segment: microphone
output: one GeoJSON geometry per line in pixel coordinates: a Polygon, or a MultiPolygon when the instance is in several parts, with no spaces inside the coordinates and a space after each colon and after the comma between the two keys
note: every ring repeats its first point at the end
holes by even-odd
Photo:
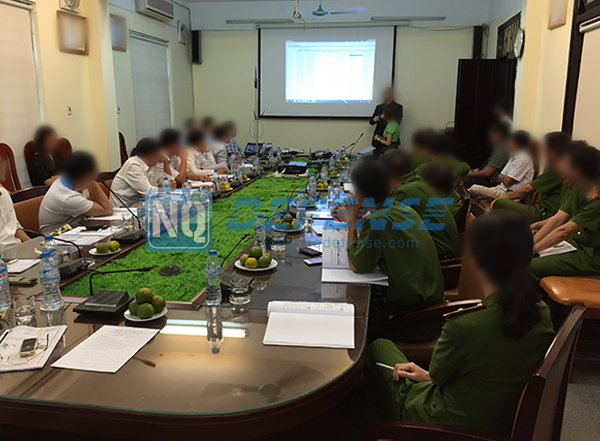
{"type": "Polygon", "coordinates": [[[106,272],[93,271],[90,273],[89,280],[89,284],[90,296],[92,296],[94,292],[93,289],[92,280],[93,282],[93,276],[119,273],[138,272],[147,272],[151,271],[154,267],[142,267],[140,268],[123,270],[105,271],[106,272]]]}
{"type": "Polygon", "coordinates": [[[249,234],[243,234],[241,238],[234,246],[221,262],[221,265],[222,267],[227,259],[239,245],[248,235],[249,234]]]}
{"type": "Polygon", "coordinates": [[[364,134],[364,133],[365,132],[361,133],[357,140],[352,144],[349,146],[347,147],[353,147],[350,149],[350,153],[351,153],[362,138],[364,134]]]}
{"type": "Polygon", "coordinates": [[[174,264],[179,257],[184,253],[180,252],[170,264],[164,267],[159,270],[159,274],[163,276],[168,276],[180,274],[183,270],[179,267],[174,265],[174,264]]]}
{"type": "Polygon", "coordinates": [[[109,191],[112,195],[114,195],[117,200],[122,204],[124,208],[126,208],[129,213],[136,219],[138,223],[138,227],[140,230],[142,229],[141,222],[138,216],[133,213],[133,212],[113,190],[109,187],[103,179],[101,182],[109,191]]]}
{"type": "Polygon", "coordinates": [[[136,242],[144,236],[144,231],[143,231],[141,222],[139,218],[123,201],[106,183],[103,179],[101,182],[109,191],[137,221],[138,225],[138,230],[130,232],[126,232],[114,237],[124,243],[132,243],[136,242]]]}
{"type": "Polygon", "coordinates": [[[296,191],[298,187],[296,185],[292,190],[287,198],[288,200],[287,208],[289,211],[292,200],[292,197],[295,192],[296,191]]]}
{"type": "Polygon", "coordinates": [[[58,268],[61,275],[61,279],[66,278],[85,268],[86,267],[85,263],[82,258],[81,249],[78,245],[74,242],[57,237],[54,237],[54,240],[58,241],[72,245],[77,249],[78,253],[78,259],[70,261],[64,261],[60,264],[58,268]]]}

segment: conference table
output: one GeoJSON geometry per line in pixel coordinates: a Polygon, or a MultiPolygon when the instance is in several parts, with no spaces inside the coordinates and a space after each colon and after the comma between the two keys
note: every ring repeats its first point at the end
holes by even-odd
{"type": "MultiPolygon", "coordinates": [[[[224,268],[225,272],[236,272],[254,278],[251,290],[251,303],[244,309],[230,307],[225,298],[222,305],[208,312],[206,305],[196,310],[169,309],[167,317],[141,325],[162,330],[115,374],[111,374],[52,368],[51,364],[105,325],[132,326],[140,325],[125,321],[123,317],[105,318],[81,316],[73,312],[73,303],[67,303],[61,311],[48,313],[37,310],[36,326],[67,325],[67,331],[42,370],[0,374],[0,431],[4,440],[29,435],[48,440],[53,433],[61,439],[145,440],[174,439],[246,440],[283,431],[321,414],[339,403],[357,383],[362,371],[362,355],[365,350],[370,289],[367,285],[331,285],[322,290],[320,266],[308,267],[296,246],[289,246],[284,253],[273,253],[279,264],[276,269],[257,275],[238,270],[231,264],[224,268]],[[355,306],[355,349],[268,346],[262,343],[267,323],[267,305],[272,300],[327,302],[349,302],[355,306]],[[225,337],[218,353],[212,353],[206,336],[172,334],[167,332],[174,319],[202,327],[210,326],[216,313],[220,317],[223,328],[244,329],[243,337],[225,337]]],[[[16,326],[10,311],[0,323],[0,328],[16,326]]],[[[24,243],[18,254],[30,258],[31,244],[24,243]]],[[[313,241],[318,238],[311,233],[308,238],[313,241]]],[[[36,288],[27,288],[29,295],[36,288]]]]}

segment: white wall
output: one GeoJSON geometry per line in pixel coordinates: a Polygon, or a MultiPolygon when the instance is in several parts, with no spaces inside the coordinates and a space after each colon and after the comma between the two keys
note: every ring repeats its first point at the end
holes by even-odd
{"type": "MultiPolygon", "coordinates": [[[[405,107],[405,119],[401,126],[402,144],[407,145],[414,129],[426,125],[441,128],[454,119],[458,58],[470,58],[472,49],[472,28],[453,31],[431,31],[400,27],[397,32],[395,82],[396,98],[405,107]]],[[[252,113],[255,106],[254,71],[258,57],[258,31],[206,31],[202,33],[203,64],[194,66],[195,107],[197,116],[213,115],[220,120],[232,120],[238,123],[240,145],[251,139],[248,130],[252,122],[252,113]]],[[[260,138],[283,148],[292,147],[305,150],[337,149],[352,142],[364,131],[364,136],[357,150],[370,145],[372,127],[365,121],[263,119],[264,135],[260,138]]]]}

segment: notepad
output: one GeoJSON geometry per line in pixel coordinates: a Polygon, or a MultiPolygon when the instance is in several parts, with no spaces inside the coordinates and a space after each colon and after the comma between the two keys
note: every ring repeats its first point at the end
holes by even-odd
{"type": "Polygon", "coordinates": [[[560,243],[537,254],[540,258],[556,255],[563,254],[575,251],[578,249],[566,241],[560,243]]]}
{"type": "Polygon", "coordinates": [[[322,251],[323,255],[322,282],[329,283],[371,284],[385,286],[389,286],[388,277],[382,272],[380,268],[376,268],[373,272],[367,273],[357,273],[351,270],[349,264],[347,250],[348,243],[347,236],[347,231],[335,231],[323,230],[322,251]]]}
{"type": "Polygon", "coordinates": [[[41,259],[32,259],[22,258],[12,262],[8,262],[8,274],[21,274],[39,263],[41,259]]]}
{"type": "Polygon", "coordinates": [[[286,302],[278,301],[270,301],[267,308],[268,321],[263,344],[270,345],[339,348],[355,349],[354,317],[354,305],[347,303],[286,302]]]}

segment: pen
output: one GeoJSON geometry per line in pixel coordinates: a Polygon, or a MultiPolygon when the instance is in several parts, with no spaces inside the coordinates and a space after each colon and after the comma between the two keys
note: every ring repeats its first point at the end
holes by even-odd
{"type": "Polygon", "coordinates": [[[5,330],[2,337],[0,339],[0,345],[3,342],[6,337],[11,331],[12,330],[5,330]]]}
{"type": "Polygon", "coordinates": [[[377,362],[376,361],[376,365],[392,370],[394,370],[394,367],[388,365],[383,363],[377,362]]]}

